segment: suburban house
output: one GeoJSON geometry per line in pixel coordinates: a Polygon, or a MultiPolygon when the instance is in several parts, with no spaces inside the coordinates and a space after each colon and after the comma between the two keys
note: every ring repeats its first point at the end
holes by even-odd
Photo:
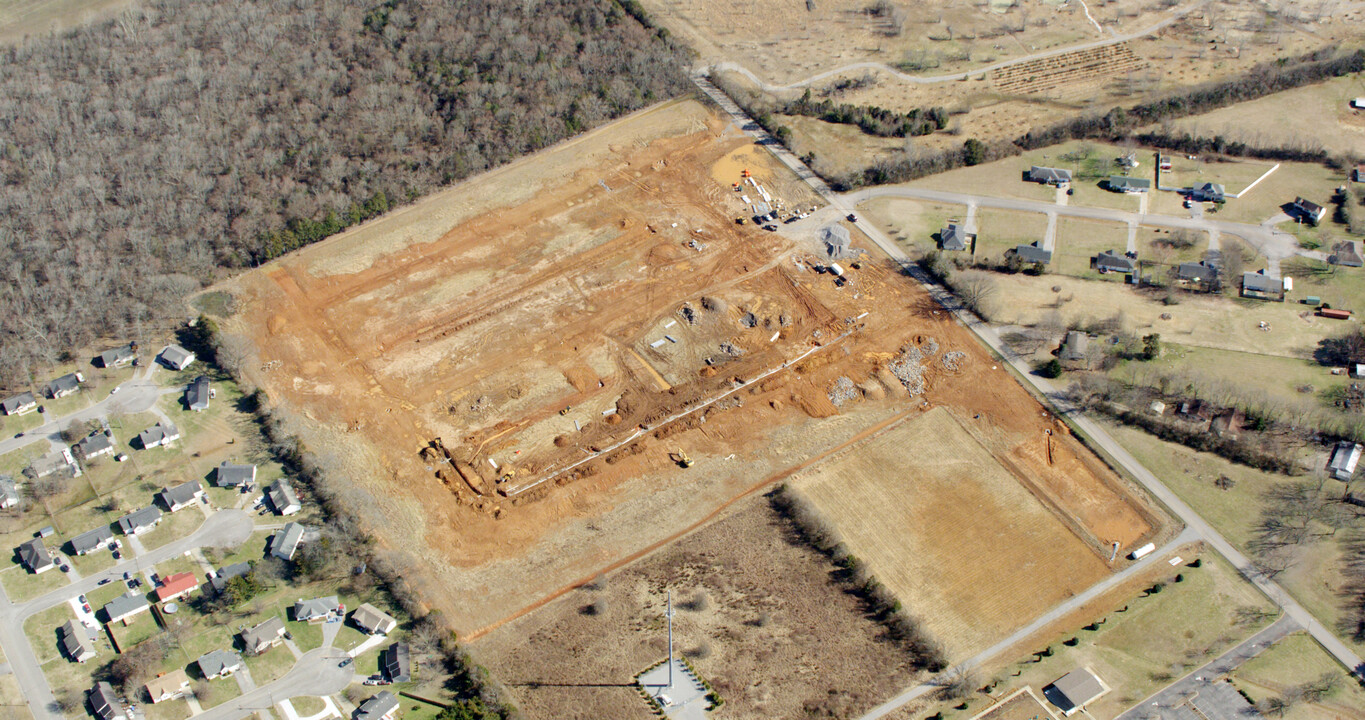
{"type": "Polygon", "coordinates": [[[1019,258],[1024,262],[1031,263],[1048,264],[1051,260],[1052,252],[1041,247],[1038,242],[1030,244],[1017,246],[1006,253],[1007,256],[1012,255],[1019,258]]]}
{"type": "Polygon", "coordinates": [[[0,401],[0,410],[3,410],[5,415],[22,415],[37,409],[37,402],[36,398],[32,392],[24,392],[0,401]]]}
{"type": "Polygon", "coordinates": [[[138,535],[155,527],[162,519],[162,511],[153,505],[133,511],[118,519],[117,524],[121,532],[125,535],[138,535]]]}
{"type": "Polygon", "coordinates": [[[69,620],[58,628],[59,644],[64,655],[74,662],[83,663],[97,656],[96,648],[90,630],[84,625],[74,620],[69,620]]]}
{"type": "Polygon", "coordinates": [[[1101,273],[1111,272],[1128,273],[1136,272],[1136,263],[1134,259],[1112,250],[1106,250],[1092,257],[1090,261],[1090,267],[1101,273]]]}
{"type": "Polygon", "coordinates": [[[85,555],[92,552],[109,547],[113,538],[113,533],[108,525],[103,525],[73,537],[69,542],[72,551],[77,555],[85,555]]]}
{"type": "Polygon", "coordinates": [[[288,561],[292,559],[303,538],[306,528],[301,524],[294,522],[289,522],[270,538],[270,555],[288,561]]]}
{"type": "Polygon", "coordinates": [[[208,582],[215,593],[220,593],[226,588],[228,581],[233,578],[243,576],[252,571],[251,565],[247,562],[243,561],[220,568],[217,572],[209,577],[208,582]]]}
{"type": "Polygon", "coordinates": [[[1365,163],[1357,165],[1354,169],[1352,175],[1352,181],[1360,183],[1365,183],[1365,163]]]}
{"type": "Polygon", "coordinates": [[[0,509],[6,509],[17,506],[20,502],[20,498],[16,484],[12,477],[7,475],[0,475],[0,509]]]}
{"type": "Polygon", "coordinates": [[[353,716],[353,720],[393,720],[400,707],[398,699],[388,691],[382,691],[360,703],[353,716]]]}
{"type": "Polygon", "coordinates": [[[1333,477],[1339,480],[1349,482],[1353,476],[1362,453],[1362,445],[1343,440],[1337,444],[1329,461],[1328,468],[1331,472],[1333,477]]]}
{"type": "Polygon", "coordinates": [[[112,455],[114,451],[114,442],[112,437],[104,432],[96,432],[77,442],[75,448],[78,455],[87,460],[104,455],[112,455]]]}
{"type": "Polygon", "coordinates": [[[145,689],[150,700],[153,704],[179,698],[189,693],[190,689],[190,681],[186,672],[183,668],[179,668],[159,676],[145,685],[145,689]]]}
{"type": "Polygon", "coordinates": [[[64,447],[62,450],[54,452],[39,458],[32,463],[22,472],[27,476],[33,479],[37,479],[64,472],[68,477],[79,477],[81,472],[69,449],[64,447]]]}
{"type": "Polygon", "coordinates": [[[289,516],[297,513],[302,509],[297,496],[287,480],[281,479],[267,488],[265,495],[275,512],[283,516],[289,516]]]}
{"type": "Polygon", "coordinates": [[[124,713],[122,704],[109,682],[99,682],[89,691],[87,699],[90,708],[94,716],[99,720],[122,720],[124,713]]]}
{"type": "Polygon", "coordinates": [[[138,615],[149,610],[151,606],[145,595],[137,592],[129,592],[124,595],[115,598],[107,603],[103,608],[106,618],[106,623],[122,622],[127,625],[129,621],[138,615]]]}
{"type": "Polygon", "coordinates": [[[224,462],[216,469],[216,483],[218,487],[236,487],[253,484],[256,479],[256,468],[255,464],[247,465],[237,465],[224,462]]]}
{"type": "Polygon", "coordinates": [[[187,408],[193,411],[202,411],[208,409],[210,398],[210,384],[207,377],[202,375],[195,378],[186,389],[185,400],[187,408]]]}
{"type": "Polygon", "coordinates": [[[410,653],[410,649],[407,643],[394,643],[382,650],[380,658],[380,666],[383,676],[392,683],[410,682],[412,675],[410,653]]]}
{"type": "Polygon", "coordinates": [[[200,584],[193,572],[180,572],[168,576],[164,578],[161,586],[157,587],[155,593],[159,602],[166,602],[184,598],[198,588],[200,584]]]}
{"type": "Polygon", "coordinates": [[[1309,224],[1316,225],[1322,220],[1326,213],[1326,208],[1301,197],[1296,197],[1290,208],[1293,215],[1301,221],[1309,224]]]}
{"type": "Polygon", "coordinates": [[[128,345],[119,347],[104,351],[97,356],[95,364],[103,368],[118,368],[123,367],[133,362],[136,357],[136,354],[131,343],[128,345]]]}
{"type": "Polygon", "coordinates": [[[141,432],[138,437],[140,445],[145,449],[167,446],[181,437],[178,430],[172,423],[159,423],[141,432]]]}
{"type": "Polygon", "coordinates": [[[184,369],[194,362],[196,355],[177,345],[169,345],[162,350],[157,359],[166,366],[177,371],[184,369]]]}
{"type": "Polygon", "coordinates": [[[71,395],[78,391],[81,379],[76,373],[69,373],[53,380],[49,382],[44,386],[43,391],[48,398],[57,399],[71,395]]]}
{"type": "Polygon", "coordinates": [[[1241,297],[1271,300],[1282,300],[1284,284],[1281,279],[1268,275],[1264,269],[1256,272],[1243,272],[1241,291],[1241,297]]]}
{"type": "Polygon", "coordinates": [[[1125,176],[1110,176],[1106,182],[1106,186],[1110,191],[1128,194],[1129,193],[1139,193],[1148,192],[1151,187],[1151,180],[1143,178],[1136,178],[1125,176]]]}
{"type": "Polygon", "coordinates": [[[298,600],[294,606],[294,621],[314,623],[327,621],[333,619],[342,613],[345,609],[339,603],[336,596],[328,596],[307,600],[298,600]]]}
{"type": "Polygon", "coordinates": [[[1111,690],[1096,675],[1087,668],[1079,668],[1070,672],[1043,688],[1043,695],[1068,717],[1084,709],[1085,706],[1111,690]]]}
{"type": "Polygon", "coordinates": [[[1176,279],[1183,282],[1201,282],[1213,280],[1217,275],[1217,268],[1205,261],[1180,263],[1176,269],[1176,279]]]}
{"type": "Polygon", "coordinates": [[[156,497],[169,512],[173,513],[190,506],[204,496],[204,490],[199,480],[191,480],[171,488],[164,488],[156,497]]]}
{"type": "Polygon", "coordinates": [[[940,248],[945,251],[963,251],[971,248],[978,236],[974,233],[968,233],[955,223],[949,223],[947,227],[940,230],[940,248]]]}
{"type": "Polygon", "coordinates": [[[1211,202],[1220,203],[1225,202],[1226,198],[1224,185],[1206,182],[1195,186],[1191,188],[1189,193],[1191,201],[1200,202],[1211,202]]]}
{"type": "Polygon", "coordinates": [[[21,564],[33,574],[39,574],[51,569],[56,565],[50,553],[40,538],[34,538],[19,545],[17,552],[21,564]]]}
{"type": "Polygon", "coordinates": [[[1070,361],[1085,360],[1088,347],[1088,334],[1078,331],[1068,332],[1060,351],[1061,359],[1070,361]]]}
{"type": "Polygon", "coordinates": [[[1328,263],[1349,267],[1361,267],[1365,262],[1358,250],[1354,241],[1346,240],[1332,245],[1332,253],[1328,258],[1328,263]]]}
{"type": "Polygon", "coordinates": [[[351,620],[358,628],[371,635],[380,634],[387,634],[397,627],[397,621],[389,615],[380,610],[369,603],[364,603],[354,610],[351,616],[351,620]]]}
{"type": "Polygon", "coordinates": [[[1069,170],[1037,166],[1032,166],[1028,174],[1028,180],[1034,182],[1061,187],[1060,186],[1071,182],[1071,175],[1069,170]]]}
{"type": "Polygon", "coordinates": [[[245,650],[250,654],[258,655],[270,649],[283,642],[286,632],[286,628],[282,619],[277,616],[269,619],[254,627],[240,631],[240,636],[245,650]]]}
{"type": "Polygon", "coordinates": [[[210,680],[230,675],[244,667],[241,656],[234,652],[225,650],[213,650],[199,657],[196,662],[205,678],[210,680]]]}

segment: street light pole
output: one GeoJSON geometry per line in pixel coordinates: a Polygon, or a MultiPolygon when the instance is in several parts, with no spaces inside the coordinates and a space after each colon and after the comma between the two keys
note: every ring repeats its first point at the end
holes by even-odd
{"type": "Polygon", "coordinates": [[[669,590],[667,597],[667,606],[666,615],[668,623],[668,686],[671,690],[673,686],[673,639],[672,624],[674,613],[671,601],[671,590],[669,590]]]}

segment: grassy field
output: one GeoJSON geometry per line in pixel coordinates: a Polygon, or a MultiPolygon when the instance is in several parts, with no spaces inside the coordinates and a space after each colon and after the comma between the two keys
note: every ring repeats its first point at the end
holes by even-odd
{"type": "Polygon", "coordinates": [[[1335,687],[1315,703],[1297,703],[1284,717],[1288,720],[1332,720],[1345,717],[1358,717],[1361,709],[1365,707],[1365,692],[1350,674],[1330,656],[1307,633],[1296,633],[1283,639],[1259,655],[1232,672],[1233,683],[1256,703],[1275,696],[1283,697],[1290,688],[1326,677],[1335,678],[1335,687]]]}
{"type": "Polygon", "coordinates": [[[810,500],[835,529],[852,554],[867,564],[871,574],[900,598],[911,614],[921,619],[930,634],[944,644],[954,661],[981,649],[1107,574],[1107,567],[946,411],[938,408],[858,447],[858,451],[794,479],[793,486],[810,500]],[[913,483],[900,472],[905,447],[917,448],[913,483]]]}
{"type": "Polygon", "coordinates": [[[64,603],[43,611],[31,617],[25,622],[24,631],[32,649],[40,664],[62,657],[58,647],[57,632],[58,627],[75,616],[68,605],[64,603]]]}
{"type": "Polygon", "coordinates": [[[893,137],[885,138],[864,134],[857,126],[827,123],[818,119],[799,116],[775,115],[773,121],[792,130],[790,147],[799,156],[805,156],[809,153],[815,153],[814,167],[822,174],[839,176],[871,166],[879,159],[893,154],[905,147],[907,139],[893,137]],[[834,148],[839,148],[840,152],[830,152],[834,148]]]}
{"type": "Polygon", "coordinates": [[[68,28],[102,17],[106,17],[131,4],[129,0],[0,0],[0,41],[13,42],[29,35],[41,35],[50,31],[68,28]]]}
{"type": "MultiPolygon", "coordinates": [[[[1198,453],[1178,445],[1163,442],[1138,430],[1106,423],[1108,431],[1130,452],[1239,549],[1247,553],[1263,509],[1267,506],[1266,491],[1291,479],[1234,464],[1208,453],[1198,453]],[[1224,475],[1235,483],[1230,489],[1221,489],[1213,482],[1224,475]]],[[[1328,628],[1337,627],[1344,614],[1339,588],[1346,582],[1337,561],[1340,551],[1335,537],[1323,534],[1297,550],[1294,563],[1276,579],[1328,628]]],[[[1323,492],[1332,494],[1341,492],[1340,482],[1328,480],[1323,492]]],[[[1365,645],[1343,636],[1342,640],[1358,652],[1365,651],[1365,645]]]]}
{"type": "Polygon", "coordinates": [[[1344,375],[1331,375],[1328,369],[1309,359],[1285,357],[1164,342],[1163,356],[1151,361],[1123,361],[1111,371],[1112,375],[1127,382],[1155,385],[1160,377],[1186,378],[1203,387],[1225,386],[1234,392],[1239,388],[1244,391],[1249,399],[1263,397],[1274,399],[1291,406],[1318,406],[1323,404],[1321,398],[1350,384],[1352,379],[1344,375]]]}
{"type": "Polygon", "coordinates": [[[1365,96],[1365,76],[1355,74],[1229,106],[1206,114],[1174,121],[1175,128],[1203,136],[1220,135],[1230,140],[1273,146],[1318,146],[1335,153],[1358,152],[1365,141],[1365,111],[1349,108],[1349,101],[1354,98],[1365,96]]]}
{"type": "Polygon", "coordinates": [[[1055,249],[1052,262],[1049,266],[1050,272],[1113,282],[1122,282],[1123,274],[1110,273],[1102,275],[1090,267],[1091,258],[1103,251],[1111,250],[1121,255],[1127,250],[1128,227],[1122,224],[1088,221],[1071,218],[1058,218],[1055,249]]]}
{"type": "MultiPolygon", "coordinates": [[[[966,207],[961,205],[931,203],[897,198],[876,198],[860,205],[859,210],[866,219],[879,227],[912,257],[917,258],[937,247],[933,236],[951,222],[965,222],[966,207]]],[[[967,253],[955,253],[955,255],[965,257],[967,253]]]]}
{"type": "Polygon", "coordinates": [[[1026,213],[992,209],[980,209],[977,213],[976,219],[978,230],[975,258],[980,262],[1003,262],[1006,251],[1018,245],[1043,241],[1047,226],[1047,217],[1040,213],[1026,213]]]}

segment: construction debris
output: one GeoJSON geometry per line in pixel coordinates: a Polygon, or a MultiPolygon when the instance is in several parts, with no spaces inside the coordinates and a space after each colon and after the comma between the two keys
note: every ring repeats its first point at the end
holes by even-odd
{"type": "Polygon", "coordinates": [[[924,366],[922,362],[923,356],[919,347],[910,343],[902,348],[899,356],[888,365],[890,372],[901,382],[911,397],[922,394],[925,389],[925,383],[923,377],[924,366]]]}
{"type": "Polygon", "coordinates": [[[840,376],[835,381],[828,393],[829,400],[837,407],[841,407],[846,402],[857,398],[859,393],[855,385],[851,379],[846,376],[840,376]]]}
{"type": "Polygon", "coordinates": [[[961,351],[949,351],[943,355],[941,362],[944,368],[950,371],[956,372],[960,369],[962,361],[966,358],[966,354],[961,351]]]}

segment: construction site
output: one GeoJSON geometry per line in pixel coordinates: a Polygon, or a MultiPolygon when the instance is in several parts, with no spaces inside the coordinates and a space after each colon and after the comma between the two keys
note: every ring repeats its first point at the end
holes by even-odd
{"type": "MultiPolygon", "coordinates": [[[[1014,585],[1050,585],[1041,603],[1124,566],[1130,549],[1171,535],[1170,522],[1078,442],[972,336],[893,263],[864,250],[855,224],[825,209],[799,179],[711,109],[691,100],[663,104],[269,264],[219,287],[235,295],[240,310],[222,323],[224,337],[248,340],[246,375],[283,411],[296,415],[302,442],[372,510],[367,519],[379,541],[412,562],[408,581],[478,650],[489,636],[489,665],[499,665],[507,633],[563,615],[580,587],[637,564],[652,592],[675,580],[668,565],[637,563],[692,535],[704,544],[720,523],[752,540],[754,553],[783,533],[766,514],[749,510],[759,493],[787,480],[821,476],[819,496],[834,521],[855,535],[858,518],[885,513],[892,524],[912,524],[905,508],[943,509],[926,498],[970,473],[984,473],[968,495],[1000,500],[977,518],[1038,538],[989,537],[963,552],[975,558],[922,578],[888,552],[877,567],[928,614],[939,613],[943,598],[988,594],[994,586],[983,559],[1014,541],[1035,549],[1014,585]],[[947,421],[961,445],[976,448],[947,472],[937,444],[947,421]],[[941,588],[915,595],[912,580],[941,588]]],[[[955,558],[959,531],[974,515],[957,512],[952,522],[921,522],[909,544],[929,557],[955,558]]],[[[952,640],[956,656],[1025,619],[1017,612],[952,640]]],[[[802,592],[804,581],[764,589],[782,603],[802,592]]],[[[947,617],[927,626],[948,633],[963,623],[947,617]]],[[[749,656],[742,672],[763,674],[749,656]]]]}

